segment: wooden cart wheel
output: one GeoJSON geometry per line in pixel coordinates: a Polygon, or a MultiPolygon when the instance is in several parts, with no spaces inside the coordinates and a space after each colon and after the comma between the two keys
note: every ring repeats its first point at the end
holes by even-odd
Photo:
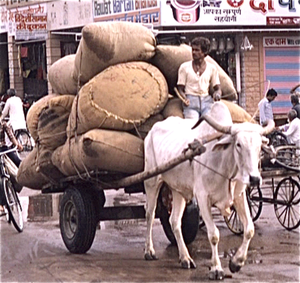
{"type": "Polygon", "coordinates": [[[97,220],[95,212],[95,206],[93,200],[92,194],[82,190],[73,187],[67,189],[64,194],[61,202],[60,211],[60,227],[61,233],[64,243],[69,251],[72,253],[76,253],[80,254],[85,253],[89,250],[93,242],[95,236],[97,220]]]}
{"type": "Polygon", "coordinates": [[[291,177],[287,177],[279,182],[274,193],[274,206],[275,214],[278,220],[283,227],[290,231],[299,227],[300,223],[300,185],[296,180],[291,177]]]}
{"type": "MultiPolygon", "coordinates": [[[[183,238],[186,244],[193,242],[196,237],[199,227],[199,209],[197,203],[193,199],[186,207],[182,219],[182,232],[183,238]]],[[[165,186],[161,190],[158,200],[159,217],[165,233],[168,239],[172,245],[176,245],[176,240],[174,235],[169,221],[171,210],[172,209],[170,203],[166,205],[166,196],[170,196],[169,194],[170,190],[165,186]]]]}
{"type": "MultiPolygon", "coordinates": [[[[246,192],[247,201],[253,222],[257,220],[261,214],[263,202],[262,201],[262,194],[261,190],[259,186],[254,186],[256,187],[247,187],[246,192]]],[[[224,217],[225,222],[230,231],[232,231],[234,234],[239,235],[243,234],[243,225],[238,215],[234,206],[232,206],[231,209],[231,213],[228,217],[224,217]]]]}

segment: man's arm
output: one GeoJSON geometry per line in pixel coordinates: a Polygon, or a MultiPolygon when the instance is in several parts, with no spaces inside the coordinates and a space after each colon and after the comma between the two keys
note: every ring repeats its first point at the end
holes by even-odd
{"type": "Polygon", "coordinates": [[[185,92],[185,86],[183,85],[178,85],[177,87],[178,91],[177,96],[178,94],[179,98],[183,101],[186,106],[188,106],[190,103],[189,99],[187,99],[185,92]]]}
{"type": "Polygon", "coordinates": [[[218,84],[213,87],[214,91],[213,96],[214,101],[219,101],[221,99],[222,93],[221,87],[220,84],[218,84]]]}
{"type": "Polygon", "coordinates": [[[5,104],[4,108],[2,112],[1,120],[3,120],[7,115],[8,117],[10,106],[10,104],[8,100],[7,100],[5,104]]]}

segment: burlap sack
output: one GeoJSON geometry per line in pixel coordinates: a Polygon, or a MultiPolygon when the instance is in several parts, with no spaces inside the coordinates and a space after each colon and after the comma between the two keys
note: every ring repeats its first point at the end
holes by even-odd
{"type": "Polygon", "coordinates": [[[152,115],[159,113],[164,107],[168,99],[168,93],[166,80],[162,74],[157,68],[150,64],[145,62],[128,62],[130,63],[119,64],[108,68],[96,76],[82,87],[78,95],[78,99],[74,101],[69,120],[67,129],[68,137],[74,136],[75,132],[82,134],[91,129],[100,128],[120,130],[129,130],[133,129],[135,125],[139,125],[152,115]]]}
{"type": "Polygon", "coordinates": [[[162,112],[162,114],[165,119],[171,116],[174,116],[184,118],[183,114],[183,110],[182,103],[181,99],[173,97],[174,98],[169,98],[169,99],[165,107],[162,112]]]}
{"type": "Polygon", "coordinates": [[[73,78],[77,81],[79,76],[82,84],[83,84],[108,67],[116,64],[133,61],[147,61],[154,55],[156,42],[153,33],[145,27],[139,24],[127,22],[102,22],[100,23],[91,23],[86,25],[82,30],[82,37],[76,53],[74,74],[73,72],[73,78]]]}
{"type": "Polygon", "coordinates": [[[52,163],[51,160],[52,151],[44,151],[38,150],[36,146],[29,154],[21,163],[18,170],[17,177],[17,181],[21,186],[25,186],[32,189],[37,190],[41,190],[44,185],[49,183],[54,180],[57,182],[64,176],[52,163]]]}
{"type": "Polygon", "coordinates": [[[41,112],[47,105],[48,101],[57,96],[58,95],[52,94],[54,95],[47,95],[41,98],[37,101],[30,107],[26,117],[26,121],[28,129],[32,137],[35,141],[38,139],[38,132],[37,134],[38,122],[39,116],[41,112]]]}
{"type": "Polygon", "coordinates": [[[39,145],[44,147],[50,150],[54,150],[59,146],[64,144],[67,138],[66,130],[70,113],[75,96],[71,95],[62,95],[53,98],[49,100],[46,106],[42,109],[38,118],[37,132],[39,145]]]}
{"type": "Polygon", "coordinates": [[[76,138],[68,139],[66,143],[55,150],[52,156],[52,163],[64,174],[70,176],[75,175],[79,172],[82,173],[93,170],[105,170],[126,173],[135,173],[143,171],[144,157],[143,140],[132,135],[126,132],[107,130],[94,129],[76,138]]]}
{"type": "Polygon", "coordinates": [[[241,106],[230,101],[224,100],[222,99],[221,101],[227,106],[230,112],[233,122],[234,123],[253,122],[255,123],[255,121],[253,121],[251,115],[244,110],[241,106]]]}
{"type": "MultiPolygon", "coordinates": [[[[169,93],[175,95],[174,88],[177,84],[178,76],[178,70],[181,64],[187,61],[192,60],[192,56],[191,47],[185,44],[181,44],[180,46],[164,45],[157,45],[155,55],[150,61],[153,65],[160,69],[166,78],[168,85],[169,89],[169,93]]],[[[212,58],[210,56],[206,56],[205,60],[215,65],[219,73],[220,82],[222,91],[222,97],[227,100],[237,100],[237,93],[234,87],[233,83],[231,79],[218,63],[212,58]]],[[[213,87],[209,91],[212,96],[213,91],[213,87]]]]}
{"type": "Polygon", "coordinates": [[[176,95],[174,91],[174,87],[177,86],[178,74],[178,70],[181,64],[188,61],[192,60],[192,56],[191,47],[185,44],[179,46],[171,45],[157,45],[155,51],[155,55],[150,59],[150,63],[157,67],[161,71],[165,77],[167,81],[168,85],[169,93],[173,95],[176,95]]]}
{"type": "Polygon", "coordinates": [[[48,79],[52,87],[54,92],[58,94],[72,94],[76,95],[77,93],[77,81],[73,78],[73,74],[75,65],[75,54],[70,54],[72,55],[67,55],[61,58],[57,61],[53,63],[50,67],[48,71],[48,79]]]}

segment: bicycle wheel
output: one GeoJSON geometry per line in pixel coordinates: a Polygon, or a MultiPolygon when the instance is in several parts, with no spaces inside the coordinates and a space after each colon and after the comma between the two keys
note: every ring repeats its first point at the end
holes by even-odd
{"type": "Polygon", "coordinates": [[[237,235],[239,235],[243,234],[244,228],[243,229],[243,224],[238,215],[234,206],[232,206],[231,209],[231,213],[228,217],[224,216],[224,219],[226,224],[230,231],[237,235]]]}
{"type": "Polygon", "coordinates": [[[247,200],[249,207],[250,212],[253,222],[257,220],[261,214],[263,202],[262,201],[262,194],[261,190],[259,186],[254,186],[256,187],[247,187],[246,192],[247,200]]]}
{"type": "Polygon", "coordinates": [[[3,177],[2,180],[2,184],[6,201],[6,207],[8,211],[9,215],[9,221],[11,221],[18,232],[22,232],[23,230],[23,223],[22,210],[20,202],[16,192],[15,191],[12,183],[9,178],[3,177]]]}
{"type": "Polygon", "coordinates": [[[300,185],[296,180],[291,177],[287,177],[280,181],[277,186],[274,195],[274,202],[275,200],[274,206],[275,214],[278,220],[283,227],[290,231],[299,227],[300,223],[300,185]]]}
{"type": "Polygon", "coordinates": [[[33,146],[31,137],[27,131],[25,130],[23,130],[19,132],[16,137],[19,143],[22,144],[23,148],[23,151],[21,152],[19,152],[20,159],[22,160],[26,158],[29,153],[33,150],[33,146]]]}

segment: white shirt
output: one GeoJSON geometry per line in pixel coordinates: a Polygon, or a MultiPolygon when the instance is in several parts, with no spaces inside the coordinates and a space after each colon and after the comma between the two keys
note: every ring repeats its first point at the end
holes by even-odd
{"type": "Polygon", "coordinates": [[[206,61],[206,67],[204,72],[200,76],[195,73],[193,66],[192,61],[189,61],[182,64],[181,65],[178,71],[178,80],[177,85],[185,85],[185,94],[190,95],[205,97],[209,95],[209,89],[210,85],[214,86],[220,84],[220,79],[216,67],[210,63],[206,61]]]}
{"type": "Polygon", "coordinates": [[[291,143],[297,145],[295,146],[300,146],[300,119],[298,118],[296,118],[292,120],[287,131],[283,132],[287,137],[290,144],[291,143]]]}
{"type": "Polygon", "coordinates": [[[260,123],[261,125],[268,120],[273,120],[273,112],[271,102],[265,97],[259,102],[258,106],[259,106],[260,119],[260,123]]]}
{"type": "Polygon", "coordinates": [[[21,129],[26,129],[26,122],[23,108],[23,104],[21,98],[17,96],[13,96],[6,100],[5,106],[2,113],[2,117],[4,118],[9,115],[9,120],[11,124],[14,131],[21,129]]]}

